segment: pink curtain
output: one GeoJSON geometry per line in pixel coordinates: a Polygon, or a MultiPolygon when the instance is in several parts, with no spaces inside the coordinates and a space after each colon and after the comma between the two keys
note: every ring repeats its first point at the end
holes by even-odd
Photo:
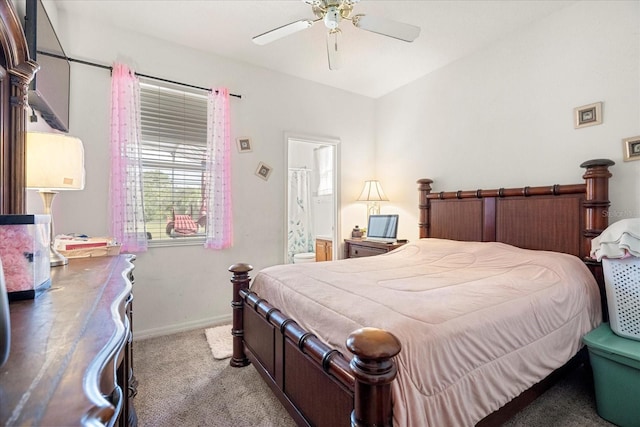
{"type": "Polygon", "coordinates": [[[110,193],[110,212],[111,234],[122,246],[121,250],[125,252],[142,252],[147,250],[147,238],[144,219],[143,202],[142,169],[140,150],[140,92],[138,79],[133,71],[123,64],[115,64],[112,72],[111,95],[111,162],[110,193]]]}
{"type": "Polygon", "coordinates": [[[209,93],[208,98],[207,152],[206,159],[205,184],[206,216],[207,220],[205,248],[220,249],[231,247],[232,241],[232,215],[230,157],[229,93],[227,88],[219,88],[209,93]]]}

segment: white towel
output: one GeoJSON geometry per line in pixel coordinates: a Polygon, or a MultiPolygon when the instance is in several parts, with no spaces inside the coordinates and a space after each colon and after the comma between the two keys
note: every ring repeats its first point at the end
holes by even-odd
{"type": "Polygon", "coordinates": [[[640,218],[633,218],[618,221],[612,224],[597,237],[592,240],[591,245],[591,257],[595,258],[599,261],[603,258],[624,258],[630,256],[640,257],[640,218]]]}

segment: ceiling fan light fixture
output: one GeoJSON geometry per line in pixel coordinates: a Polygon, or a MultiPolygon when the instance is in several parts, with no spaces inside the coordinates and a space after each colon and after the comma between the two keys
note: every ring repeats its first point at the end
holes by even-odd
{"type": "Polygon", "coordinates": [[[339,25],[341,18],[341,12],[338,7],[332,6],[327,9],[323,19],[325,25],[328,29],[332,30],[336,29],[339,25]]]}

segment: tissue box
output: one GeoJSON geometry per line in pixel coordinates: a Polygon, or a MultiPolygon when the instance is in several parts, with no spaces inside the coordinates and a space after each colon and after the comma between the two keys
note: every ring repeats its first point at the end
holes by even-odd
{"type": "Polygon", "coordinates": [[[50,259],[49,255],[50,225],[51,220],[49,215],[0,215],[0,260],[3,266],[8,296],[10,301],[36,298],[38,294],[50,287],[50,259]]]}

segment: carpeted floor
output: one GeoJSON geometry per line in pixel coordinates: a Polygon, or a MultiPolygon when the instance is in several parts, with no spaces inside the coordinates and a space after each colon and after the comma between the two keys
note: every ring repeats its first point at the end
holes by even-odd
{"type": "MultiPolygon", "coordinates": [[[[216,360],[213,356],[203,329],[133,342],[134,373],[138,381],[138,394],[134,400],[140,427],[185,426],[254,427],[295,427],[291,418],[252,366],[241,368],[230,368],[228,359],[216,360]]],[[[597,416],[589,367],[578,368],[505,425],[512,427],[608,427],[614,426],[597,416]]]]}
{"type": "Polygon", "coordinates": [[[229,366],[229,360],[215,360],[206,339],[204,328],[172,335],[133,342],[134,371],[138,382],[138,393],[134,401],[140,427],[202,427],[206,426],[235,427],[251,426],[266,427],[278,426],[284,427],[295,426],[289,415],[259,376],[253,367],[233,368],[229,366]]]}

